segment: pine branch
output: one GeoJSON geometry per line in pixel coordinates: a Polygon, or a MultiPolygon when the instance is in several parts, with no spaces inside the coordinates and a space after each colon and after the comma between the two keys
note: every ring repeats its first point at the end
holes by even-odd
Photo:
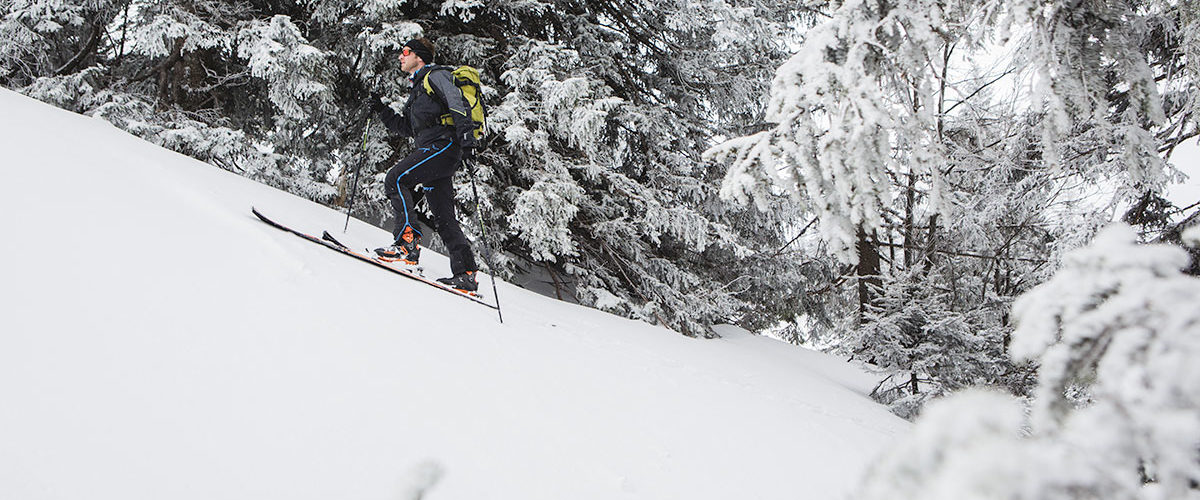
{"type": "MultiPolygon", "coordinates": [[[[601,244],[612,261],[631,288],[634,293],[646,303],[653,302],[642,294],[638,286],[633,281],[626,272],[620,260],[615,256],[613,251],[606,241],[601,240],[601,244]]],[[[657,311],[654,311],[654,315],[661,325],[665,327],[670,328],[669,324],[661,317],[657,311]]]]}
{"type": "Polygon", "coordinates": [[[1010,68],[1000,75],[981,86],[969,95],[957,101],[942,113],[942,115],[948,114],[961,104],[967,102],[986,88],[998,82],[998,81],[1015,72],[1015,68],[1010,68]]]}
{"type": "Polygon", "coordinates": [[[139,82],[157,74],[164,69],[174,64],[183,58],[182,49],[185,41],[182,37],[175,40],[171,54],[158,64],[146,69],[143,73],[134,76],[128,81],[133,82],[139,82]]]}
{"type": "Polygon", "coordinates": [[[803,236],[808,229],[818,220],[815,217],[808,222],[808,223],[794,238],[787,243],[781,247],[771,256],[772,258],[777,257],[789,246],[803,236]]]}
{"type": "Polygon", "coordinates": [[[55,74],[60,76],[72,73],[81,65],[86,58],[94,53],[103,37],[105,31],[102,25],[96,23],[91,25],[91,32],[87,41],[77,54],[66,63],[55,71],[55,74]]]}

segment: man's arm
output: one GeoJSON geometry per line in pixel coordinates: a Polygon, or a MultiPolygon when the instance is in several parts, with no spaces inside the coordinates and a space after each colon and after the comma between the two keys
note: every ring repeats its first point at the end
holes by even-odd
{"type": "Polygon", "coordinates": [[[372,93],[372,97],[373,101],[372,108],[379,117],[381,122],[394,134],[406,137],[412,136],[411,126],[408,120],[401,114],[396,112],[389,106],[383,103],[377,94],[372,93]]]}
{"type": "Polygon", "coordinates": [[[470,109],[460,89],[453,83],[451,71],[446,70],[431,71],[428,77],[430,85],[446,105],[449,112],[454,119],[455,135],[461,147],[472,148],[476,146],[477,142],[473,134],[474,124],[470,116],[470,109]]]}

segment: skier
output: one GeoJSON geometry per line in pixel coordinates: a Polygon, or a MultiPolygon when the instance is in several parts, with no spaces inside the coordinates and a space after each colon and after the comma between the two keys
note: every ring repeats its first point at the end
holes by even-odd
{"type": "Polygon", "coordinates": [[[385,194],[392,204],[396,220],[393,244],[374,250],[381,259],[417,265],[422,234],[416,227],[415,192],[419,189],[426,199],[434,218],[436,229],[449,252],[452,276],[436,280],[457,289],[472,292],[478,289],[475,274],[477,268],[471,248],[456,219],[454,190],[452,180],[463,159],[469,158],[477,142],[473,134],[474,125],[469,115],[470,111],[461,91],[454,83],[449,69],[433,65],[436,53],[433,43],[423,37],[406,42],[399,56],[402,71],[410,74],[412,85],[402,115],[383,103],[378,94],[372,93],[372,107],[392,133],[415,138],[415,150],[391,167],[385,178],[385,194]],[[453,117],[453,125],[442,124],[446,115],[453,117]],[[426,92],[424,83],[427,78],[434,95],[426,92]]]}

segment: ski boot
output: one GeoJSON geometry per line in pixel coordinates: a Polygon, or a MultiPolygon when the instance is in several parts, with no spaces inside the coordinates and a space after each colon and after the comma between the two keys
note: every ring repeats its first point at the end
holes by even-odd
{"type": "Polygon", "coordinates": [[[400,262],[412,266],[418,265],[420,253],[420,235],[414,232],[411,226],[407,226],[404,230],[399,238],[392,245],[375,249],[375,252],[380,260],[388,262],[400,262]]]}
{"type": "Polygon", "coordinates": [[[474,293],[473,292],[477,291],[478,285],[476,280],[474,271],[462,272],[451,277],[436,279],[439,283],[461,291],[474,293]]]}

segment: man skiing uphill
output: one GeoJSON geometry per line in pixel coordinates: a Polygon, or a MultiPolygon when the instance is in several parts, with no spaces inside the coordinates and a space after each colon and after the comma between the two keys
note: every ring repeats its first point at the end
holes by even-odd
{"type": "Polygon", "coordinates": [[[390,131],[415,138],[415,149],[390,169],[385,177],[385,194],[391,203],[396,217],[393,245],[374,250],[381,259],[416,264],[419,258],[422,235],[416,227],[415,199],[414,194],[419,187],[427,200],[439,235],[447,247],[450,259],[452,276],[437,281],[461,290],[476,291],[477,284],[474,274],[477,269],[472,250],[457,221],[452,180],[464,157],[468,157],[477,143],[468,105],[461,91],[455,84],[450,69],[432,65],[435,59],[435,47],[425,38],[407,41],[400,54],[401,69],[409,75],[413,85],[401,115],[374,96],[372,105],[390,131]],[[447,115],[453,122],[452,126],[445,124],[447,115]]]}

